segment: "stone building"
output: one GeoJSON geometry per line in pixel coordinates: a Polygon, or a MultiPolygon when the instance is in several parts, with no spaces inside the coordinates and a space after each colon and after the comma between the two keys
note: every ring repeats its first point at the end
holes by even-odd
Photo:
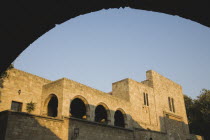
{"type": "Polygon", "coordinates": [[[109,94],[65,78],[60,79],[55,81],[51,81],[17,69],[12,69],[8,71],[8,76],[4,81],[3,86],[0,90],[0,140],[12,140],[16,139],[27,140],[99,140],[182,140],[193,139],[189,132],[188,124],[183,96],[182,87],[176,83],[166,78],[152,70],[146,71],[146,81],[138,82],[128,78],[112,84],[112,90],[109,94]],[[35,109],[31,112],[27,114],[27,103],[35,103],[35,109]]]}

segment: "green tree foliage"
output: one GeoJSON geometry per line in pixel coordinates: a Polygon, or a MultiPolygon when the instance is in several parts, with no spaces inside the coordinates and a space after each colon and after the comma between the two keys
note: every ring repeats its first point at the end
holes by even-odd
{"type": "Polygon", "coordinates": [[[195,99],[194,100],[189,97],[185,95],[184,97],[187,114],[188,119],[189,123],[190,132],[196,134],[204,136],[206,140],[210,140],[210,103],[210,90],[204,89],[202,89],[201,94],[195,99]]]}
{"type": "Polygon", "coordinates": [[[14,69],[14,65],[12,63],[7,69],[7,70],[0,74],[0,88],[3,88],[3,85],[4,79],[8,77],[8,70],[12,69],[13,67],[14,69]]]}
{"type": "Polygon", "coordinates": [[[26,104],[26,109],[28,113],[30,113],[35,110],[36,104],[37,103],[35,103],[31,101],[31,102],[26,104]]]}
{"type": "Polygon", "coordinates": [[[188,120],[189,124],[190,124],[193,119],[192,120],[193,116],[193,112],[192,114],[193,108],[193,102],[192,98],[188,97],[190,96],[184,95],[185,104],[187,115],[188,120]]]}

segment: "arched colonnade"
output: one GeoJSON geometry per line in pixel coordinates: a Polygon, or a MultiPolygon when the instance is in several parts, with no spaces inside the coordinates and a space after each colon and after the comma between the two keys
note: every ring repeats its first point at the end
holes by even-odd
{"type": "MultiPolygon", "coordinates": [[[[88,101],[83,97],[79,95],[77,96],[75,96],[70,102],[69,116],[74,118],[87,120],[91,122],[91,118],[90,117],[92,113],[94,116],[92,121],[99,123],[105,124],[109,125],[112,118],[113,120],[114,118],[114,126],[120,127],[124,128],[127,127],[127,116],[124,110],[120,108],[119,108],[115,110],[114,111],[109,109],[109,108],[105,103],[101,102],[98,103],[98,105],[94,106],[88,103],[88,101]],[[91,110],[90,108],[95,108],[91,110]],[[114,114],[114,116],[112,115],[111,117],[111,114],[114,114]],[[93,111],[94,109],[94,112],[90,112],[93,111]]],[[[45,113],[44,114],[50,117],[58,117],[58,106],[59,102],[58,97],[54,94],[50,94],[46,99],[44,103],[44,109],[43,107],[45,113]]]]}

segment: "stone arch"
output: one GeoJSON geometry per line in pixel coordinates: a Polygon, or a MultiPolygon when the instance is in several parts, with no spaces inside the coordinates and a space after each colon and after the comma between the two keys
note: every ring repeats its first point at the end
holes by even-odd
{"type": "Polygon", "coordinates": [[[198,2],[196,0],[192,0],[190,5],[186,8],[173,8],[176,7],[186,7],[182,1],[176,1],[168,2],[159,0],[155,1],[150,1],[144,0],[140,1],[134,0],[129,1],[121,0],[100,0],[84,1],[80,0],[64,1],[55,1],[45,0],[45,2],[41,1],[27,2],[10,3],[12,2],[4,1],[2,4],[1,10],[7,12],[3,12],[2,22],[5,21],[1,27],[0,26],[1,31],[0,35],[1,39],[1,46],[3,46],[4,54],[1,58],[0,65],[0,74],[17,58],[17,56],[33,42],[41,36],[53,28],[58,24],[60,24],[75,17],[92,12],[98,11],[103,9],[127,7],[143,10],[158,12],[173,15],[177,15],[184,18],[193,20],[206,26],[210,27],[209,15],[210,9],[205,5],[208,5],[208,1],[198,2]],[[7,20],[9,16],[11,20],[7,20]],[[10,23],[12,19],[14,22],[10,23]],[[204,9],[202,10],[196,10],[198,9],[204,9]],[[10,41],[12,37],[13,41],[10,41]],[[37,13],[37,8],[39,10],[37,13]],[[11,8],[11,4],[13,5],[11,8]]]}
{"type": "Polygon", "coordinates": [[[45,116],[46,115],[52,117],[57,117],[58,115],[58,99],[56,95],[54,94],[50,94],[46,99],[44,105],[45,116]]]}
{"type": "Polygon", "coordinates": [[[128,124],[127,120],[127,116],[124,110],[120,108],[119,108],[115,111],[114,118],[114,124],[115,126],[124,127],[125,128],[126,126],[126,129],[128,124]]]}
{"type": "Polygon", "coordinates": [[[101,102],[101,103],[98,104],[95,109],[95,114],[94,121],[102,123],[109,124],[110,123],[111,117],[110,111],[107,105],[106,104],[101,102]]]}
{"type": "Polygon", "coordinates": [[[90,118],[90,107],[87,101],[83,96],[79,95],[76,96],[71,100],[70,105],[70,111],[69,109],[70,116],[77,118],[84,119],[85,119],[89,120],[90,118]]]}

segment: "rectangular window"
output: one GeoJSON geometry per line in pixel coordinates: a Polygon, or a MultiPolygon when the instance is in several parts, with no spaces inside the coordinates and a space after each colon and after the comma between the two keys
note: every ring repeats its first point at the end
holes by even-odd
{"type": "Polygon", "coordinates": [[[169,107],[170,111],[175,112],[174,99],[170,97],[168,97],[168,99],[169,107]]]}
{"type": "Polygon", "coordinates": [[[146,97],[147,101],[146,99],[147,103],[147,106],[149,106],[148,95],[146,92],[146,97]]]}
{"type": "Polygon", "coordinates": [[[12,101],[11,108],[11,110],[19,112],[21,112],[22,108],[22,104],[23,103],[19,102],[12,101]]]}
{"type": "Polygon", "coordinates": [[[149,106],[148,95],[147,93],[143,93],[144,97],[144,105],[145,105],[149,106]]]}
{"type": "Polygon", "coordinates": [[[170,111],[172,111],[171,103],[171,99],[172,98],[168,97],[168,102],[170,111]]]}
{"type": "Polygon", "coordinates": [[[175,112],[174,99],[172,97],[172,111],[175,112]]]}
{"type": "Polygon", "coordinates": [[[144,97],[144,105],[146,105],[146,95],[147,94],[143,93],[144,97]]]}

